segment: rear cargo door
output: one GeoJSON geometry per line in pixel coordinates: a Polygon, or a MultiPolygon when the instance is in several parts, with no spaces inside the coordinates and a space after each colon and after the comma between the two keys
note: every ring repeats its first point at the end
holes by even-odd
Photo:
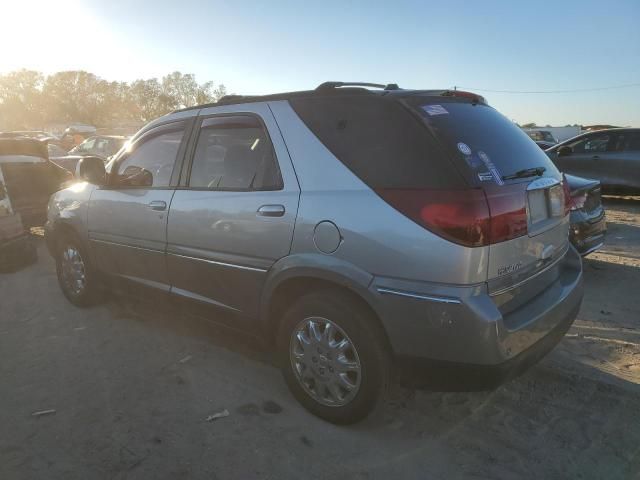
{"type": "Polygon", "coordinates": [[[510,288],[548,268],[565,253],[568,247],[568,217],[565,213],[565,198],[561,174],[547,156],[518,126],[485,103],[455,96],[416,96],[406,100],[410,107],[420,115],[470,185],[483,190],[487,198],[491,219],[488,274],[489,289],[495,293],[510,288]]]}
{"type": "MultiPolygon", "coordinates": [[[[488,275],[490,293],[495,295],[518,286],[543,271],[551,268],[568,250],[568,237],[569,217],[565,213],[565,195],[562,183],[554,178],[544,177],[520,185],[524,193],[527,225],[527,234],[502,242],[490,244],[490,251],[488,275]]],[[[555,280],[555,275],[545,279],[545,283],[555,280]]],[[[489,191],[487,196],[497,194],[489,191]]]]}

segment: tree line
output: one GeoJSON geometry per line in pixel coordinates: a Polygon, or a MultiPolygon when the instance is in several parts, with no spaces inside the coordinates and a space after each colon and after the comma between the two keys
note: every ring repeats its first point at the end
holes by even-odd
{"type": "Polygon", "coordinates": [[[90,124],[98,127],[113,126],[128,122],[143,123],[176,109],[215,101],[226,94],[226,86],[209,81],[199,84],[193,74],[186,74],[176,71],[165,76],[160,81],[156,78],[136,80],[132,82],[107,81],[87,71],[66,71],[45,75],[39,72],[25,69],[0,75],[0,130],[42,129],[47,124],[77,122],[90,124]]]}

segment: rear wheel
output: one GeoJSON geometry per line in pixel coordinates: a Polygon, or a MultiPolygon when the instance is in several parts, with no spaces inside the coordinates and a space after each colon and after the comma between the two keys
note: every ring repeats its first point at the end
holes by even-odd
{"type": "Polygon", "coordinates": [[[99,299],[100,290],[95,273],[90,263],[89,257],[78,241],[71,237],[66,236],[59,239],[56,257],[56,270],[59,284],[63,293],[68,300],[75,305],[80,306],[88,306],[96,303],[99,299]]]}
{"type": "Polygon", "coordinates": [[[285,313],[278,337],[278,345],[281,356],[284,377],[293,394],[302,405],[313,414],[330,422],[340,424],[354,423],[366,417],[382,399],[387,390],[390,363],[385,341],[370,313],[348,295],[334,289],[304,295],[285,313]]]}

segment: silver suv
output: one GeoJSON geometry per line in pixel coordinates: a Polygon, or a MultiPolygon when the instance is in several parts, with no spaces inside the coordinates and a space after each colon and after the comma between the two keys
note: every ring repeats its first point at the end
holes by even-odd
{"type": "Polygon", "coordinates": [[[394,366],[427,365],[430,379],[465,388],[483,388],[508,379],[552,349],[573,322],[582,300],[582,261],[568,242],[569,203],[561,175],[544,153],[519,128],[488,105],[482,97],[467,92],[402,90],[393,84],[376,90],[334,81],[310,91],[255,97],[227,97],[216,103],[174,112],[147,124],[106,167],[100,159],[86,158],[79,163],[77,173],[85,181],[55,194],[50,200],[46,235],[64,295],[77,306],[95,302],[104,283],[132,292],[131,287],[144,287],[204,306],[232,312],[234,316],[210,314],[212,319],[231,318],[234,326],[250,329],[278,347],[286,382],[297,399],[313,414],[335,423],[352,423],[367,416],[385,391],[394,366]]]}

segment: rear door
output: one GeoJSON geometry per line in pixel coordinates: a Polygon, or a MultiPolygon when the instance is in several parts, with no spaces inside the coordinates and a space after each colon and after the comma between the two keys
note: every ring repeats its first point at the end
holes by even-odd
{"type": "Polygon", "coordinates": [[[167,262],[172,293],[251,316],[256,315],[263,283],[268,269],[290,251],[300,191],[286,148],[272,114],[266,103],[204,108],[195,127],[190,154],[192,161],[171,204],[168,227],[167,262]]]}
{"type": "Polygon", "coordinates": [[[624,186],[636,189],[640,189],[640,130],[628,130],[616,132],[614,151],[608,155],[611,157],[607,163],[606,175],[611,177],[616,180],[616,185],[624,186]]]}
{"type": "Polygon", "coordinates": [[[151,129],[136,140],[129,151],[123,154],[113,166],[108,185],[98,189],[92,194],[88,216],[88,232],[93,254],[97,263],[102,270],[139,284],[168,291],[169,287],[165,260],[167,215],[179,174],[180,158],[184,153],[188,123],[184,121],[177,121],[151,129]]]}
{"type": "Polygon", "coordinates": [[[597,132],[583,137],[571,143],[567,144],[571,149],[571,153],[564,156],[557,156],[555,162],[560,171],[585,178],[600,179],[605,183],[604,178],[612,180],[615,173],[608,168],[609,161],[613,152],[614,136],[609,132],[597,132]]]}

